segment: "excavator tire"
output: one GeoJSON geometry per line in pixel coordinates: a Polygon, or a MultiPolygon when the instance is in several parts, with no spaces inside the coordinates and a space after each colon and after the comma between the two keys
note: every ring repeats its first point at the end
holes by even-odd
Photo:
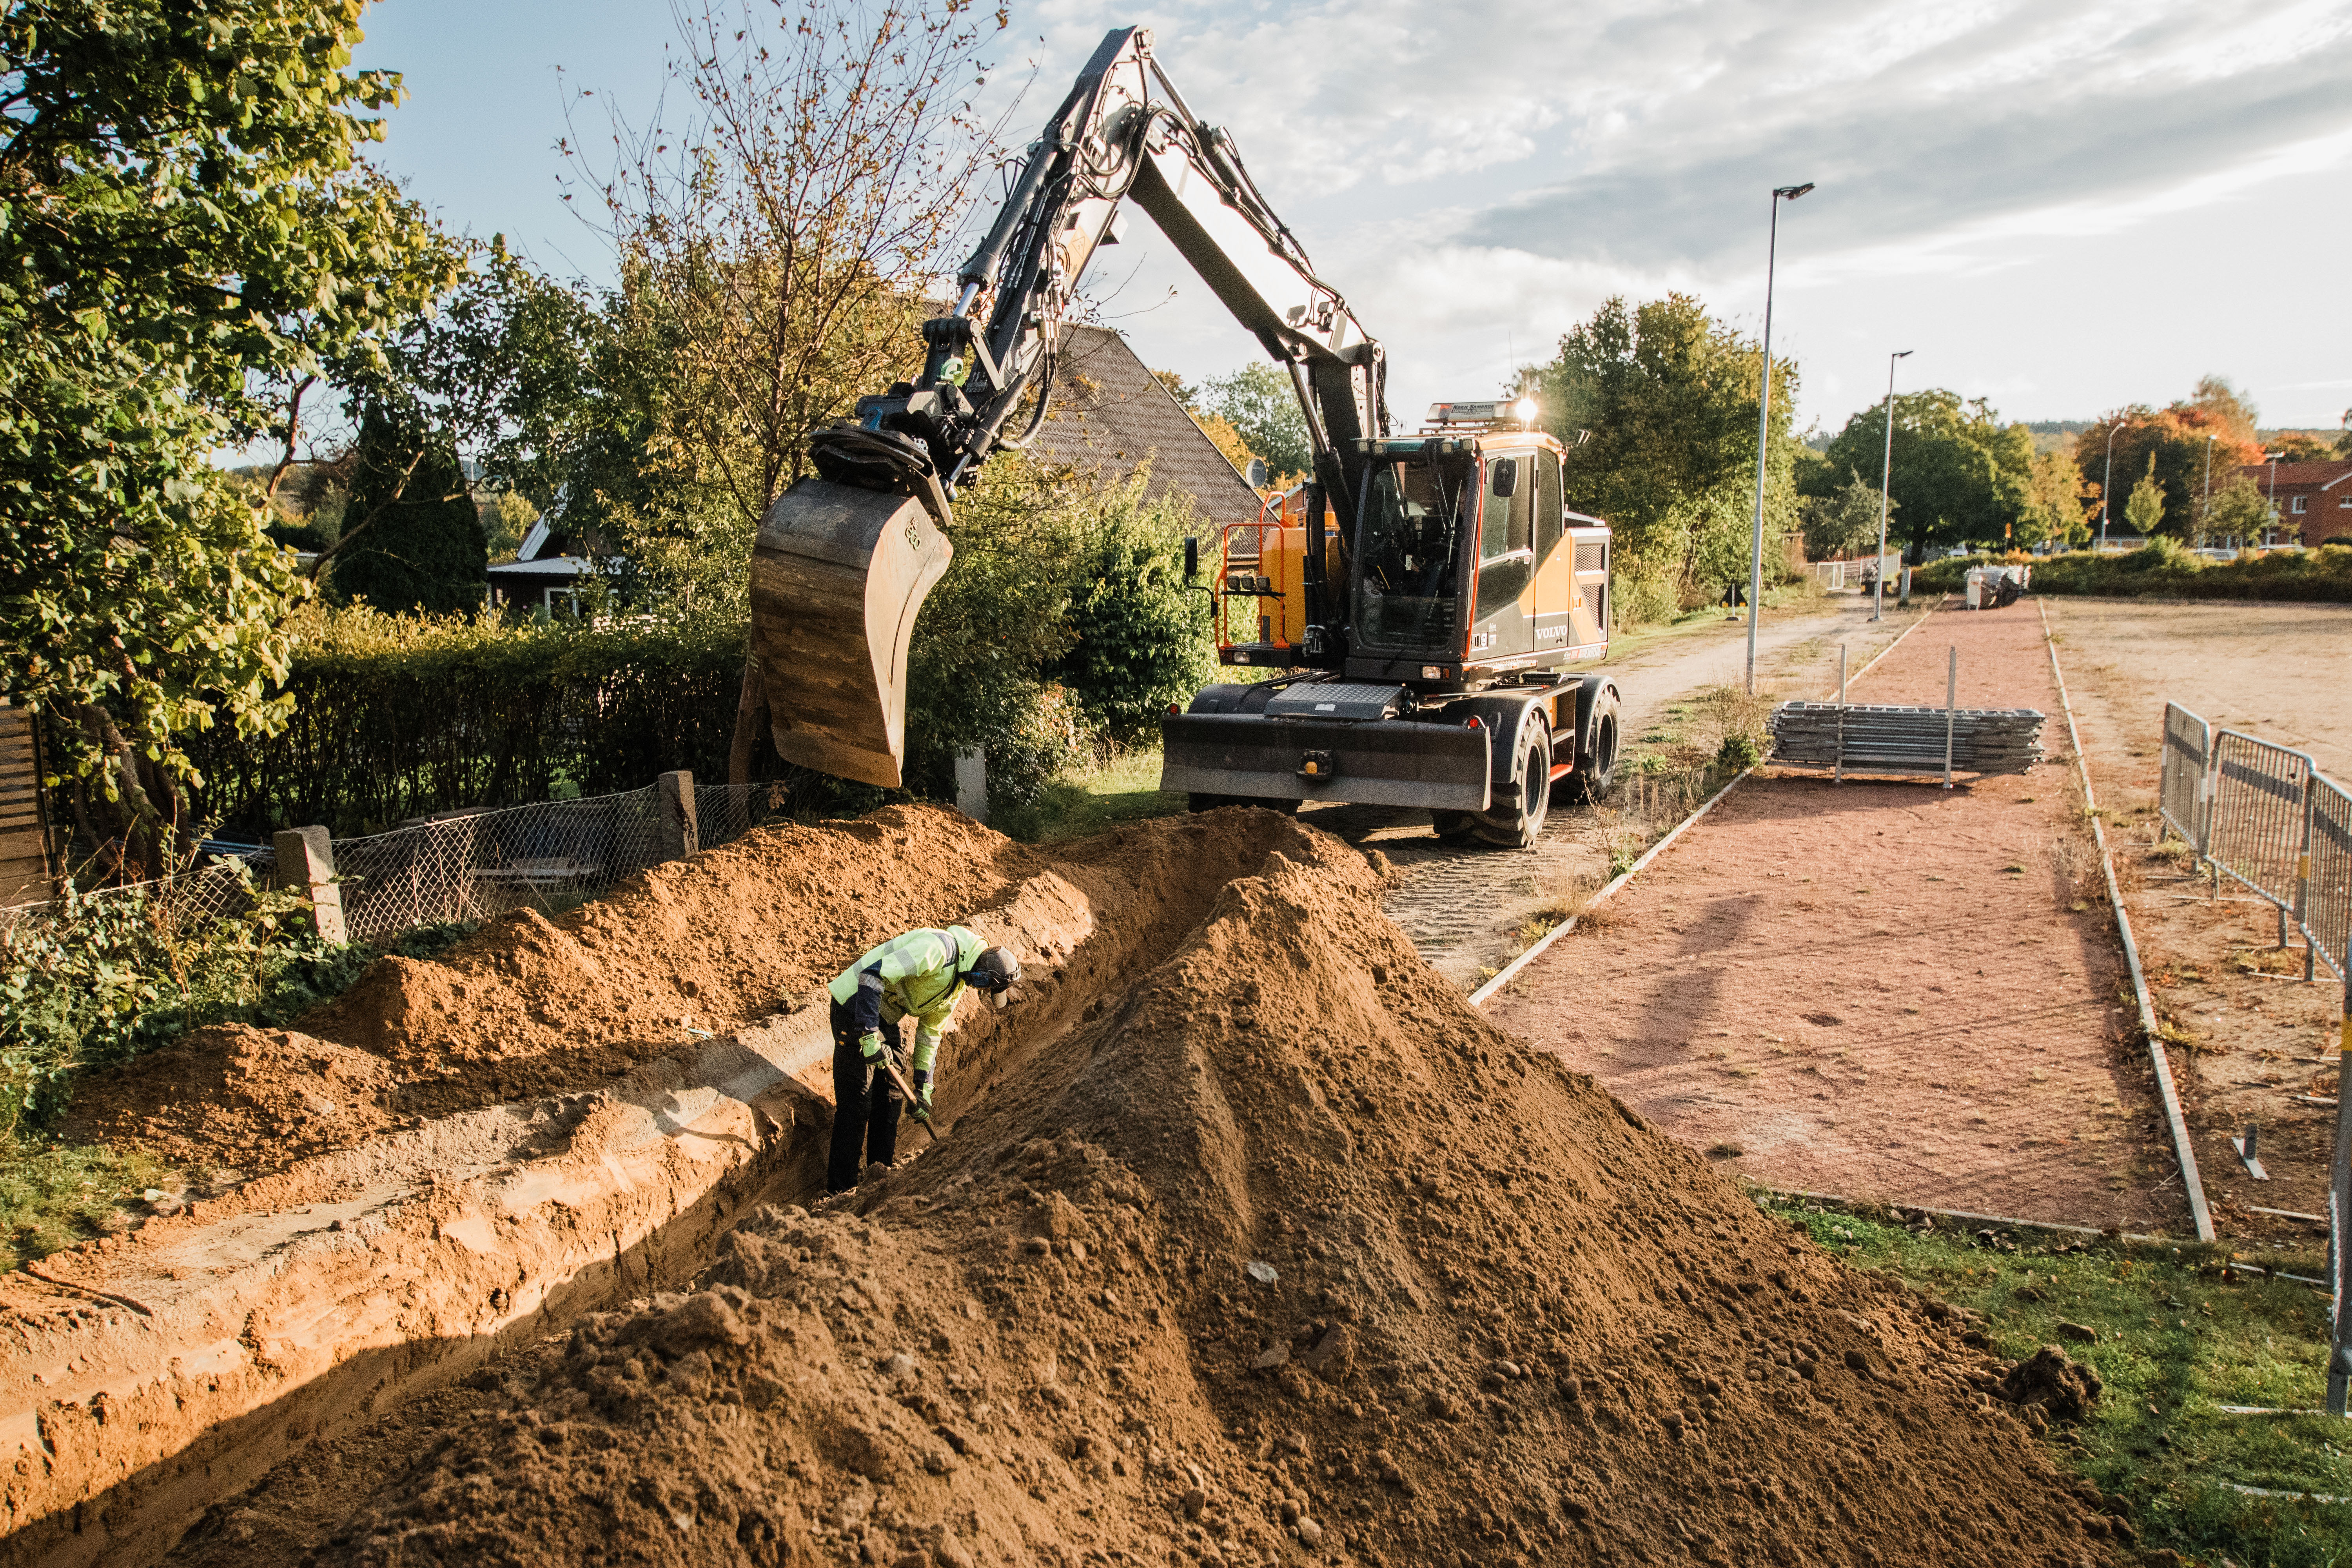
{"type": "Polygon", "coordinates": [[[1433,810],[1431,814],[1433,827],[1439,840],[1451,844],[1462,844],[1471,842],[1477,833],[1480,818],[1477,813],[1433,810]]]}
{"type": "Polygon", "coordinates": [[[751,573],[752,648],[765,690],[776,751],[785,760],[829,774],[887,787],[901,785],[908,645],[918,609],[950,562],[951,546],[923,502],[812,477],[798,480],[769,510],[757,535],[751,573]]]}
{"type": "Polygon", "coordinates": [[[1548,778],[1551,760],[1548,731],[1539,721],[1530,722],[1521,740],[1520,775],[1523,780],[1518,805],[1476,815],[1475,836],[1479,842],[1500,847],[1530,848],[1539,837],[1548,816],[1550,793],[1548,778]]]}
{"type": "Polygon", "coordinates": [[[1596,701],[1578,752],[1576,770],[1560,781],[1558,787],[1567,801],[1580,803],[1598,800],[1606,795],[1616,784],[1620,755],[1620,719],[1618,700],[1613,693],[1604,691],[1596,701]]]}

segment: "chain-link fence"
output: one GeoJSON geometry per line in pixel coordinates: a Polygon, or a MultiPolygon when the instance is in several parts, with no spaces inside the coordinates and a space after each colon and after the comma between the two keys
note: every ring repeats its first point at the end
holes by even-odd
{"type": "MultiPolygon", "coordinates": [[[[382,942],[415,929],[459,921],[480,921],[520,908],[565,909],[608,890],[629,877],[700,848],[733,842],[759,827],[808,815],[825,804],[819,795],[782,783],[698,786],[681,772],[646,788],[591,798],[448,813],[388,833],[331,840],[328,867],[340,895],[345,932],[352,941],[382,942]]],[[[108,899],[136,896],[173,922],[240,916],[252,907],[253,890],[278,880],[276,849],[217,847],[211,858],[166,880],[104,889],[89,896],[108,899]]],[[[35,915],[41,905],[8,914],[35,915]]]]}
{"type": "Polygon", "coordinates": [[[2342,786],[2320,773],[2310,755],[2231,730],[2212,731],[2200,717],[2168,703],[2159,790],[2162,819],[2191,847],[2217,880],[2227,876],[2273,905],[2277,911],[2279,945],[2287,946],[2298,931],[2306,943],[2305,976],[2312,978],[2322,962],[2341,979],[2347,966],[2347,940],[2352,936],[2352,802],[2342,786]]]}

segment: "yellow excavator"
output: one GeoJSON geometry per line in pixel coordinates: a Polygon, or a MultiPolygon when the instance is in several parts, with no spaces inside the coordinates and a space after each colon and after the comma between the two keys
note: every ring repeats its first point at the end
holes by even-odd
{"type": "MultiPolygon", "coordinates": [[[[1220,659],[1253,679],[1210,686],[1163,721],[1163,789],[1188,794],[1194,807],[1343,801],[1427,809],[1441,837],[1503,845],[1532,844],[1556,785],[1598,795],[1614,779],[1619,697],[1605,675],[1568,673],[1607,652],[1609,528],[1563,507],[1561,444],[1534,428],[1530,401],[1437,404],[1419,434],[1391,435],[1382,351],[1258,193],[1227,132],[1193,114],[1154,57],[1147,30],[1123,27],[1108,36],[1024,159],[986,237],[961,271],[953,310],[924,323],[925,365],[916,379],[859,400],[853,418],[812,438],[812,467],[762,520],[751,570],[754,642],[782,757],[834,775],[894,787],[901,782],[907,655],[917,610],[952,555],[944,530],[958,487],[997,448],[1025,445],[1046,419],[1061,332],[1089,261],[1117,237],[1125,205],[1139,206],[1294,383],[1313,447],[1312,476],[1251,521],[1223,528],[1216,576],[1220,659]]],[[[1187,574],[1199,577],[1198,542],[1187,541],[1187,574]]]]}

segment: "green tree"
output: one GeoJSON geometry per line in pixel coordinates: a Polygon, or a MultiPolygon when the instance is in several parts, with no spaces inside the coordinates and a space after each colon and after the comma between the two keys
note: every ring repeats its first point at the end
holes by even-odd
{"type": "Polygon", "coordinates": [[[2032,547],[2049,541],[2063,546],[2084,542],[2091,533],[2084,505],[2085,488],[2072,456],[2065,452],[2056,449],[2037,453],[2032,458],[2014,537],[2017,543],[2032,547]]]}
{"type": "MultiPolygon", "coordinates": [[[[1565,491],[1571,506],[1603,517],[1617,530],[1620,577],[1654,576],[1683,601],[1706,597],[1732,580],[1746,583],[1753,512],[1761,354],[1756,342],[1710,317],[1697,298],[1674,294],[1635,306],[1614,297],[1562,339],[1558,357],[1534,373],[1543,426],[1569,442],[1565,491]]],[[[1790,427],[1798,380],[1793,364],[1775,362],[1766,493],[1767,561],[1775,558],[1779,542],[1800,526],[1794,477],[1799,445],[1790,427]]]]}
{"type": "Polygon", "coordinates": [[[2263,454],[2253,426],[2257,411],[2222,378],[2209,375],[2200,381],[2193,395],[2158,410],[2143,404],[2112,411],[2076,435],[2074,458],[2086,484],[2095,488],[2110,470],[2118,475],[2145,472],[2151,459],[2167,504],[2157,531],[2186,541],[2197,532],[2210,473],[2215,489],[2240,467],[2258,463],[2263,454]]]}
{"type": "Polygon", "coordinates": [[[1179,398],[1198,412],[1231,426],[1249,453],[1265,461],[1271,481],[1281,483],[1308,475],[1312,467],[1312,447],[1304,415],[1289,377],[1265,362],[1253,362],[1226,375],[1206,379],[1192,400],[1179,398]]]}
{"type": "Polygon", "coordinates": [[[2204,520],[2203,532],[2206,542],[2234,540],[2243,543],[2259,544],[2275,520],[2262,486],[2249,475],[2234,472],[2228,481],[2218,488],[2204,520]]]}
{"type": "Polygon", "coordinates": [[[2165,487],[2157,475],[2157,457],[2151,453],[2145,473],[2130,492],[2124,510],[2126,524],[2135,533],[2145,539],[2154,539],[2163,531],[2167,511],[2165,487]]]}
{"type": "Polygon", "coordinates": [[[269,506],[239,500],[208,459],[225,444],[294,430],[327,356],[356,357],[454,280],[456,258],[421,212],[354,159],[399,91],[396,75],[347,69],[358,33],[359,0],[296,4],[291,0],[57,0],[10,6],[0,19],[0,73],[9,93],[0,126],[0,689],[55,717],[72,743],[73,804],[92,834],[153,873],[184,814],[185,733],[225,721],[251,733],[280,722],[285,704],[271,692],[289,656],[277,619],[298,587],[288,554],[264,536],[269,506]]]}
{"type": "Polygon", "coordinates": [[[1983,399],[1969,400],[1948,389],[1930,389],[1895,397],[1892,459],[1886,458],[1886,407],[1882,402],[1854,414],[1829,444],[1826,454],[1834,465],[1854,467],[1889,462],[1889,493],[1901,507],[1901,535],[1914,554],[1933,544],[2004,540],[2024,510],[2032,461],[2032,436],[2021,426],[2004,426],[1983,399]]]}
{"type": "Polygon", "coordinates": [[[1071,647],[1052,670],[1069,689],[1088,721],[1102,737],[1122,746],[1147,742],[1157,736],[1160,717],[1171,703],[1184,703],[1215,675],[1211,598],[1184,585],[1182,541],[1195,522],[1191,500],[1176,492],[1146,503],[1147,467],[1113,489],[1079,500],[1078,552],[1069,590],[1071,647]]]}
{"type": "MultiPolygon", "coordinates": [[[[1849,481],[1822,495],[1809,497],[1800,505],[1808,558],[1825,561],[1874,548],[1877,542],[1881,510],[1881,489],[1863,479],[1858,471],[1849,468],[1849,481]]],[[[1893,529],[1893,502],[1889,498],[1888,527],[1893,529]]]]}
{"type": "Polygon", "coordinates": [[[349,513],[361,521],[344,535],[353,545],[335,555],[332,587],[341,601],[362,599],[385,612],[437,615],[477,609],[483,604],[488,551],[478,509],[471,499],[454,451],[439,433],[404,425],[373,405],[363,414],[349,513]]]}

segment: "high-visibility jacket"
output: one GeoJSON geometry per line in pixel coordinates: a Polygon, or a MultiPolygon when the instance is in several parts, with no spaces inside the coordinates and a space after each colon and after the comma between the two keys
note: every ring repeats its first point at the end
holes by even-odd
{"type": "Polygon", "coordinates": [[[912,931],[868,951],[845,969],[827,988],[833,1001],[847,1008],[861,1033],[910,1016],[918,1022],[912,1069],[928,1081],[940,1035],[947,1029],[956,1003],[967,988],[963,977],[986,944],[974,931],[959,926],[912,931]]]}

